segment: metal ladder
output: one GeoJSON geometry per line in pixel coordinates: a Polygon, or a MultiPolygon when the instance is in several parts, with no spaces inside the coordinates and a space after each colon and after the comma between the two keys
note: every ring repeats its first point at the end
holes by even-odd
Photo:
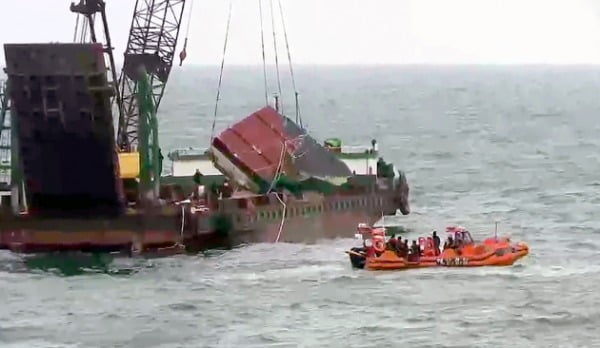
{"type": "Polygon", "coordinates": [[[11,177],[11,137],[10,128],[9,105],[9,98],[7,94],[7,86],[5,81],[0,81],[0,191],[10,191],[11,177]]]}

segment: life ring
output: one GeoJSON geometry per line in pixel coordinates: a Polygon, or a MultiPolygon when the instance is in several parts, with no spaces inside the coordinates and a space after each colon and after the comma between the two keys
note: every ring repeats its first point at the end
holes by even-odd
{"type": "Polygon", "coordinates": [[[373,247],[375,251],[381,253],[385,251],[385,238],[381,236],[375,236],[373,239],[373,247]]]}

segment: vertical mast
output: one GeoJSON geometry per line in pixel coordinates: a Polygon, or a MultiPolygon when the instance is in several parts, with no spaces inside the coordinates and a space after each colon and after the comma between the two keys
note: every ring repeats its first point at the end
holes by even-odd
{"type": "Polygon", "coordinates": [[[152,195],[151,200],[156,201],[159,195],[161,164],[158,139],[158,128],[150,81],[145,71],[142,66],[138,71],[136,96],[139,106],[139,143],[140,165],[140,183],[142,199],[150,198],[149,193],[152,195]]]}

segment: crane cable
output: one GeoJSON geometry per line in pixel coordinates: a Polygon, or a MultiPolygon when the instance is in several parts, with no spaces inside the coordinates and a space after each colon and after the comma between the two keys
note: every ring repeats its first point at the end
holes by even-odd
{"type": "Polygon", "coordinates": [[[218,108],[218,104],[220,99],[220,93],[224,68],[226,54],[229,32],[230,25],[232,10],[232,1],[230,1],[229,6],[228,20],[227,21],[225,38],[224,42],[223,55],[220,70],[217,92],[216,100],[215,104],[213,121],[212,126],[210,142],[212,144],[215,128],[218,108]]]}
{"type": "Polygon", "coordinates": [[[184,40],[184,44],[182,50],[179,55],[180,61],[179,66],[182,66],[183,60],[187,57],[187,53],[186,51],[191,23],[192,12],[194,3],[194,0],[191,0],[190,11],[189,9],[188,19],[185,38],[184,40]]]}
{"type": "Polygon", "coordinates": [[[87,19],[86,31],[85,36],[82,40],[83,43],[85,41],[83,40],[88,40],[87,35],[87,30],[89,30],[89,33],[91,42],[95,43],[97,42],[97,38],[95,30],[95,27],[96,23],[95,18],[96,14],[94,13],[86,17],[87,19]]]}
{"type": "Polygon", "coordinates": [[[283,115],[284,113],[283,100],[281,84],[279,68],[278,59],[278,55],[276,35],[275,23],[273,7],[273,1],[269,0],[271,16],[272,28],[273,38],[274,50],[276,70],[277,76],[278,90],[281,107],[281,114],[283,115]]]}
{"type": "Polygon", "coordinates": [[[83,42],[87,41],[87,32],[89,29],[89,21],[88,17],[84,16],[82,30],[80,38],[80,43],[85,43],[83,42]]]}
{"type": "MultiPolygon", "coordinates": [[[[296,106],[296,123],[300,122],[300,126],[302,127],[300,115],[297,89],[294,76],[290,51],[289,44],[281,0],[278,1],[279,6],[279,10],[281,18],[289,64],[291,78],[295,94],[296,106]]],[[[273,1],[269,0],[270,2],[271,17],[272,23],[275,60],[277,76],[278,90],[281,100],[282,98],[282,93],[278,59],[277,41],[276,39],[274,14],[273,5],[273,1]]],[[[282,144],[282,150],[275,176],[271,185],[271,189],[275,183],[282,175],[284,158],[287,148],[287,139],[282,144]]],[[[279,193],[276,193],[276,197],[281,204],[283,210],[282,217],[275,243],[279,243],[286,217],[287,206],[285,202],[279,197],[279,193]]],[[[283,107],[283,102],[281,102],[281,113],[284,114],[283,107]]]]}
{"type": "Polygon", "coordinates": [[[78,14],[77,13],[76,20],[75,28],[74,33],[73,40],[74,44],[77,40],[77,36],[79,24],[80,15],[78,14]]]}
{"type": "Polygon", "coordinates": [[[301,116],[300,112],[299,97],[299,93],[296,85],[293,67],[291,56],[291,51],[289,45],[288,37],[285,22],[284,13],[281,0],[278,0],[279,9],[281,18],[285,41],[288,59],[291,78],[294,91],[295,95],[296,117],[296,123],[299,123],[300,127],[303,128],[301,116]]]}
{"type": "Polygon", "coordinates": [[[79,14],[77,14],[76,19],[75,28],[73,38],[73,42],[77,44],[79,39],[79,43],[84,43],[87,37],[88,24],[88,20],[87,16],[79,14]],[[79,33],[80,27],[81,29],[81,33],[79,33]],[[81,19],[81,27],[80,24],[80,17],[81,19]]]}
{"type": "Polygon", "coordinates": [[[75,28],[74,38],[74,42],[77,43],[79,39],[79,43],[83,43],[85,42],[87,38],[88,25],[88,20],[87,16],[82,15],[78,14],[77,16],[75,28]],[[81,25],[79,25],[79,21],[80,17],[82,18],[81,25]],[[81,29],[80,33],[78,33],[79,29],[81,29]]]}
{"type": "Polygon", "coordinates": [[[189,34],[191,23],[192,12],[193,10],[194,0],[191,0],[190,8],[188,16],[188,21],[186,31],[186,42],[187,40],[187,36],[188,38],[189,34]]]}
{"type": "Polygon", "coordinates": [[[265,53],[264,32],[263,15],[262,4],[262,0],[258,0],[259,6],[259,10],[261,38],[262,57],[263,67],[264,83],[265,105],[268,105],[268,86],[267,82],[266,59],[265,53]]]}

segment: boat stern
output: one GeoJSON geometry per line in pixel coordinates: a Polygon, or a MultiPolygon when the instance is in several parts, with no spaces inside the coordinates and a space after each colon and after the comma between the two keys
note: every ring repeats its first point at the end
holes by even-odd
{"type": "Polygon", "coordinates": [[[364,269],[365,267],[366,261],[367,259],[364,253],[366,252],[361,248],[355,247],[350,250],[345,252],[348,254],[352,267],[358,269],[364,269]]]}

